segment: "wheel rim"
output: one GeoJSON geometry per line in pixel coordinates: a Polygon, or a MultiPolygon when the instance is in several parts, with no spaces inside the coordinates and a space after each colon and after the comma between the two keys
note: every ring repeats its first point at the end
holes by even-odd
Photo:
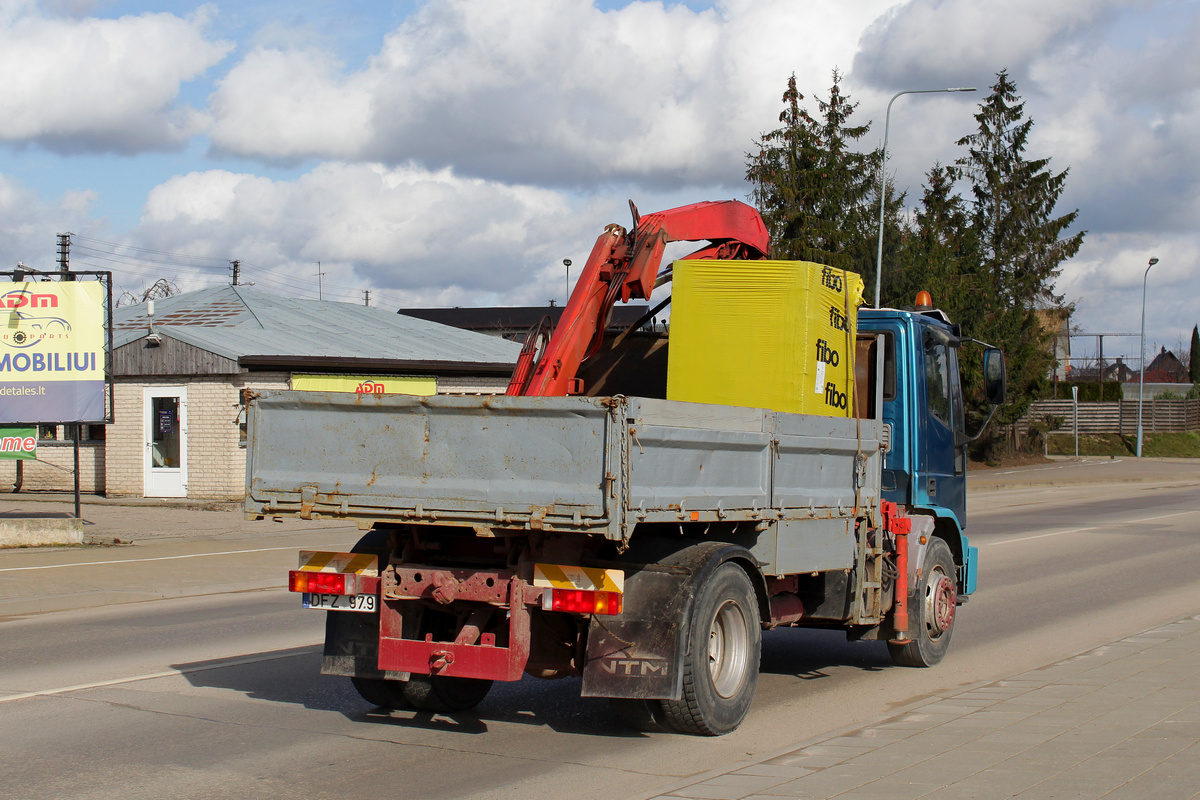
{"type": "Polygon", "coordinates": [[[939,566],[932,571],[926,584],[925,613],[926,629],[931,639],[937,639],[950,629],[954,620],[956,604],[956,590],[954,582],[939,566]]]}
{"type": "Polygon", "coordinates": [[[740,605],[733,600],[726,600],[717,611],[710,628],[708,662],[711,680],[716,693],[724,698],[731,698],[743,684],[749,658],[748,634],[749,630],[748,622],[740,605]]]}

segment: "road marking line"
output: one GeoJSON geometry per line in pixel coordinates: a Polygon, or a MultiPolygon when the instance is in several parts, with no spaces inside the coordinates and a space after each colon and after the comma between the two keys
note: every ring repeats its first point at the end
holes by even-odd
{"type": "MultiPolygon", "coordinates": [[[[222,662],[180,670],[172,670],[135,676],[107,680],[5,696],[0,696],[0,703],[43,696],[49,696],[72,692],[105,687],[166,677],[177,676],[224,668],[295,657],[309,653],[291,653],[283,655],[277,654],[230,659],[222,662]]],[[[300,647],[314,648],[322,646],[319,642],[300,647]]]]}
{"type": "Polygon", "coordinates": [[[1082,528],[1070,529],[1028,536],[996,542],[992,542],[982,543],[986,546],[996,546],[1025,541],[1072,533],[1097,530],[1097,527],[1086,527],[1082,528]]]}
{"type": "Polygon", "coordinates": [[[0,572],[52,569],[68,567],[85,566],[98,566],[102,565],[160,561],[224,555],[231,555],[297,549],[293,546],[253,549],[233,551],[225,551],[158,557],[103,561],[70,563],[63,564],[20,567],[0,568],[0,572]]]}
{"type": "MultiPolygon", "coordinates": [[[[995,546],[1054,536],[1071,533],[1098,530],[1097,526],[1050,532],[995,542],[985,542],[983,546],[995,546]]],[[[1134,525],[1140,523],[1154,521],[1191,514],[1200,513],[1199,509],[1190,511],[1178,512],[1123,523],[1119,525],[1134,525]]]]}
{"type": "Polygon", "coordinates": [[[1191,514],[1200,513],[1200,510],[1190,510],[1192,511],[1187,511],[1168,514],[1138,520],[1138,522],[1147,522],[1191,514]]]}
{"type": "Polygon", "coordinates": [[[1093,462],[1081,462],[1059,466],[1012,470],[997,472],[991,474],[1000,475],[1023,474],[1062,469],[1068,469],[1076,467],[1080,467],[1117,464],[1126,459],[1110,459],[1112,460],[1093,462]]]}

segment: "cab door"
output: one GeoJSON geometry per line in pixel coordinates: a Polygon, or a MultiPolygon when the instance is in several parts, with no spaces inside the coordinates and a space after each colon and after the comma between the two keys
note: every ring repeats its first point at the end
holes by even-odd
{"type": "Polygon", "coordinates": [[[918,375],[922,388],[924,402],[918,408],[921,445],[918,450],[918,468],[914,488],[914,506],[940,506],[952,512],[964,529],[966,521],[965,472],[965,438],[961,433],[963,426],[962,396],[957,361],[956,339],[947,331],[929,325],[924,331],[923,368],[918,375]]]}

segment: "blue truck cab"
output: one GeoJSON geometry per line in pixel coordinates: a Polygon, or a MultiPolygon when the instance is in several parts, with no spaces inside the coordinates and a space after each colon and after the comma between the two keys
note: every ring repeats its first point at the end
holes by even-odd
{"type": "MultiPolygon", "coordinates": [[[[975,340],[965,339],[944,313],[923,305],[914,310],[861,309],[858,318],[859,333],[876,335],[883,350],[882,415],[888,431],[889,446],[885,456],[882,483],[882,498],[896,503],[911,515],[931,517],[935,535],[947,542],[958,567],[958,592],[961,599],[969,596],[976,588],[978,549],[970,546],[966,534],[966,447],[971,438],[965,428],[958,355],[960,346],[975,340]]],[[[1003,398],[1003,360],[998,349],[989,347],[984,356],[987,397],[998,404],[1003,398]]]]}

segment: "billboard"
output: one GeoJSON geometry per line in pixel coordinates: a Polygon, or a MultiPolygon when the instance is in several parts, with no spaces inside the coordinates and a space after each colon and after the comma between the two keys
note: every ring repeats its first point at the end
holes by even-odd
{"type": "Polygon", "coordinates": [[[105,349],[107,338],[105,319],[107,296],[105,286],[99,281],[78,282],[0,282],[0,424],[28,422],[50,423],[104,422],[106,418],[105,400],[106,394],[105,349]]]}

